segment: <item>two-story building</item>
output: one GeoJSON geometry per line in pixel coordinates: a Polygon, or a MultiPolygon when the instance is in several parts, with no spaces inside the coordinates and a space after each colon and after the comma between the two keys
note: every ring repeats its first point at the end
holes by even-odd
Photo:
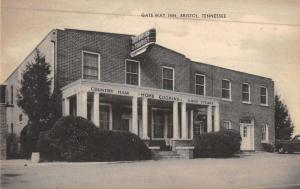
{"type": "MultiPolygon", "coordinates": [[[[263,141],[273,143],[275,139],[274,116],[274,83],[271,79],[259,76],[227,69],[203,63],[192,61],[183,55],[170,49],[166,48],[155,43],[156,31],[152,29],[138,36],[99,32],[68,29],[62,30],[54,29],[45,37],[37,47],[52,67],[53,88],[58,88],[62,95],[62,109],[63,115],[75,115],[84,117],[94,122],[97,127],[112,130],[123,130],[133,132],[148,143],[162,143],[166,146],[175,146],[184,141],[191,141],[194,137],[203,133],[225,129],[234,129],[240,131],[242,139],[241,150],[261,150],[263,141]]],[[[27,118],[16,105],[16,96],[22,71],[27,62],[31,61],[34,56],[34,50],[11,75],[5,82],[6,87],[7,103],[12,105],[7,108],[7,122],[11,132],[19,133],[26,124],[27,118]]]]}

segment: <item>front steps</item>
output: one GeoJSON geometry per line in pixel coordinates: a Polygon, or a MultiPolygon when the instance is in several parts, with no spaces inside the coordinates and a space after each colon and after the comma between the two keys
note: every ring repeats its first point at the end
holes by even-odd
{"type": "Polygon", "coordinates": [[[183,159],[181,156],[174,151],[160,151],[154,150],[156,151],[152,151],[152,156],[154,160],[168,160],[183,159]]]}

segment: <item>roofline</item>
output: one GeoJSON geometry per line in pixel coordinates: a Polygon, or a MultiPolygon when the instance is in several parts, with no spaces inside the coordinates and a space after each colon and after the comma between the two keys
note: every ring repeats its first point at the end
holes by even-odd
{"type": "MultiPolygon", "coordinates": [[[[66,28],[64,29],[52,29],[34,48],[23,60],[14,70],[7,78],[3,83],[4,85],[12,75],[24,64],[26,59],[34,52],[37,47],[43,43],[50,34],[54,31],[73,31],[86,32],[102,34],[107,34],[131,37],[132,37],[136,35],[124,34],[117,33],[103,32],[87,30],[75,29],[70,28],[66,28]]],[[[155,46],[168,50],[186,58],[187,59],[192,63],[197,64],[205,64],[205,65],[223,69],[239,73],[246,74],[251,75],[249,76],[254,76],[274,81],[270,78],[258,75],[252,74],[245,72],[234,70],[218,66],[206,63],[198,62],[191,60],[188,58],[183,54],[168,48],[163,46],[156,43],[155,43],[154,47],[155,46]]]]}
{"type": "Polygon", "coordinates": [[[244,74],[246,74],[252,76],[259,77],[265,79],[267,79],[273,81],[272,78],[270,78],[254,74],[253,74],[246,72],[239,71],[231,69],[218,66],[210,64],[200,62],[192,61],[191,61],[192,63],[197,64],[202,64],[207,65],[209,66],[218,68],[223,69],[230,71],[239,73],[244,74]]]}
{"type": "Polygon", "coordinates": [[[133,37],[136,35],[126,34],[119,33],[105,32],[98,31],[88,30],[74,29],[72,28],[65,28],[60,31],[72,31],[87,32],[93,33],[104,34],[119,35],[120,37],[120,35],[124,36],[133,37]]]}
{"type": "Polygon", "coordinates": [[[30,57],[29,56],[33,53],[34,53],[35,49],[37,49],[37,47],[41,45],[52,32],[57,30],[58,29],[53,29],[49,32],[48,32],[46,36],[36,45],[32,51],[30,51],[30,53],[22,60],[21,64],[19,64],[7,78],[3,83],[6,83],[11,76],[18,70],[19,70],[20,67],[24,64],[26,59],[30,57]]]}
{"type": "Polygon", "coordinates": [[[187,56],[183,54],[176,51],[163,46],[159,44],[155,43],[154,46],[157,46],[164,49],[168,50],[177,54],[186,58],[190,60],[190,59],[186,57],[187,56]]]}

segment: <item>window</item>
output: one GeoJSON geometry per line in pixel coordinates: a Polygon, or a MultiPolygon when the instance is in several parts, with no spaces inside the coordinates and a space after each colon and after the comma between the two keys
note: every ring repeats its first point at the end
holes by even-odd
{"type": "Polygon", "coordinates": [[[222,126],[224,130],[229,129],[231,129],[231,121],[223,121],[223,125],[222,126]]]}
{"type": "Polygon", "coordinates": [[[267,142],[268,142],[268,125],[267,124],[263,124],[262,127],[262,141],[267,142]]]}
{"type": "Polygon", "coordinates": [[[245,125],[243,128],[243,137],[247,137],[247,127],[245,125]]]}
{"type": "Polygon", "coordinates": [[[100,80],[100,55],[97,53],[85,52],[85,50],[82,54],[83,68],[83,79],[100,80]]]}
{"type": "Polygon", "coordinates": [[[14,131],[14,126],[12,122],[11,124],[11,133],[15,132],[14,131]]]}
{"type": "Polygon", "coordinates": [[[163,67],[162,70],[162,84],[163,89],[172,90],[174,90],[174,70],[173,68],[163,67]]]}
{"type": "Polygon", "coordinates": [[[14,104],[14,90],[12,85],[11,88],[11,104],[14,104]]]}
{"type": "Polygon", "coordinates": [[[23,118],[23,115],[21,114],[19,114],[19,122],[22,122],[23,118]]]}
{"type": "Polygon", "coordinates": [[[265,105],[269,104],[266,102],[268,102],[267,93],[267,88],[262,86],[261,88],[260,86],[260,104],[265,105]]]}
{"type": "Polygon", "coordinates": [[[195,76],[195,90],[196,94],[205,96],[205,89],[206,91],[205,86],[206,85],[205,81],[206,83],[205,79],[205,75],[197,74],[195,76]]]}
{"type": "Polygon", "coordinates": [[[130,60],[126,60],[126,84],[135,85],[139,85],[139,62],[137,61],[130,60]]]}
{"type": "Polygon", "coordinates": [[[222,97],[223,99],[227,99],[231,100],[231,84],[229,80],[223,79],[222,82],[222,97]]]}
{"type": "Polygon", "coordinates": [[[243,83],[242,86],[242,102],[249,103],[250,103],[250,88],[249,84],[245,83],[243,83]]]}

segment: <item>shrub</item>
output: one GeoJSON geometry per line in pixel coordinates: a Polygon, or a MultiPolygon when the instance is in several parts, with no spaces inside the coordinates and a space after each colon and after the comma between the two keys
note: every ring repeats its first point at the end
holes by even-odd
{"type": "Polygon", "coordinates": [[[19,158],[18,147],[18,139],[17,135],[13,133],[9,133],[6,138],[6,142],[7,148],[6,150],[7,154],[7,158],[10,159],[14,159],[19,158]]]}
{"type": "Polygon", "coordinates": [[[195,141],[194,157],[229,157],[240,150],[240,146],[241,138],[239,132],[234,130],[223,130],[225,131],[220,131],[216,132],[206,133],[199,136],[194,139],[195,141]]]}
{"type": "Polygon", "coordinates": [[[262,146],[264,151],[273,153],[275,148],[274,149],[274,145],[270,143],[262,143],[262,146]]]}
{"type": "Polygon", "coordinates": [[[96,127],[92,122],[80,117],[67,116],[60,119],[49,131],[43,132],[40,135],[38,146],[40,153],[42,159],[50,161],[111,161],[132,160],[149,159],[151,153],[144,143],[140,140],[138,136],[128,132],[102,130],[96,127]]]}
{"type": "Polygon", "coordinates": [[[39,133],[38,125],[34,125],[32,122],[28,122],[28,123],[22,130],[20,134],[21,152],[22,156],[25,158],[30,158],[32,152],[33,152],[37,151],[36,146],[38,141],[39,133]]]}

